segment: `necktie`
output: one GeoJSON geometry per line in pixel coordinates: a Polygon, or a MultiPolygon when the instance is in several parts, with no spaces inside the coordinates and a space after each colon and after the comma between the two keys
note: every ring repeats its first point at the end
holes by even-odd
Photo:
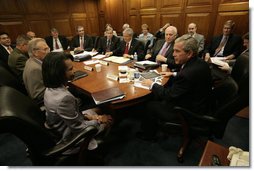
{"type": "Polygon", "coordinates": [[[7,48],[9,55],[13,50],[9,45],[7,48]]]}
{"type": "Polygon", "coordinates": [[[106,52],[109,52],[110,50],[110,41],[111,40],[107,39],[106,52]]]}
{"type": "Polygon", "coordinates": [[[55,48],[58,49],[59,49],[59,44],[58,46],[57,38],[55,38],[55,48]]]}
{"type": "Polygon", "coordinates": [[[80,48],[83,49],[84,47],[84,41],[82,35],[80,38],[80,48]]]}
{"type": "Polygon", "coordinates": [[[218,47],[215,51],[214,56],[218,56],[217,55],[225,45],[227,41],[228,37],[226,36],[224,37],[223,37],[218,47]]]}
{"type": "Polygon", "coordinates": [[[168,41],[166,44],[166,46],[164,46],[164,47],[161,51],[160,55],[165,56],[165,55],[170,44],[168,41]]]}
{"type": "Polygon", "coordinates": [[[126,45],[125,49],[124,54],[128,54],[129,47],[129,43],[126,43],[126,45]]]}

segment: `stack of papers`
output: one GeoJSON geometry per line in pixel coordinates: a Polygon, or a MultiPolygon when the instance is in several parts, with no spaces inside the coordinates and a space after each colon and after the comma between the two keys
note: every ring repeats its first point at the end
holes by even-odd
{"type": "Polygon", "coordinates": [[[225,58],[221,57],[212,57],[210,58],[212,63],[219,66],[223,66],[228,65],[228,64],[229,63],[225,62],[225,58]]]}
{"type": "Polygon", "coordinates": [[[112,57],[105,58],[102,60],[113,62],[115,63],[122,64],[129,62],[131,59],[123,57],[111,56],[112,57]]]}

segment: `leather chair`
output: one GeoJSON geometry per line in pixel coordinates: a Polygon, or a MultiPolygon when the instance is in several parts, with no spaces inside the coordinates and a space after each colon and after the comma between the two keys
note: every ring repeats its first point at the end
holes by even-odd
{"type": "Polygon", "coordinates": [[[151,42],[151,40],[147,40],[144,46],[144,54],[146,55],[149,48],[149,46],[151,42]]]}
{"type": "MultiPolygon", "coordinates": [[[[183,135],[183,141],[177,154],[177,158],[179,162],[183,162],[184,154],[189,144],[192,137],[195,136],[204,135],[210,139],[214,137],[218,138],[222,138],[224,134],[228,121],[237,113],[241,110],[249,105],[249,60],[248,56],[244,55],[239,57],[236,62],[233,68],[232,73],[232,77],[230,76],[215,87],[212,91],[211,104],[210,108],[207,113],[201,114],[197,114],[192,112],[188,109],[183,108],[179,106],[175,106],[175,111],[178,115],[180,119],[178,126],[180,125],[182,129],[183,135]]],[[[177,125],[176,123],[172,124],[170,123],[166,123],[173,126],[177,125]]]]}
{"type": "Polygon", "coordinates": [[[9,86],[16,89],[17,90],[21,92],[26,95],[27,95],[27,92],[24,86],[18,79],[15,75],[10,69],[10,68],[1,63],[0,64],[0,86],[9,86]]]}
{"type": "Polygon", "coordinates": [[[85,152],[92,137],[94,137],[98,130],[94,127],[90,126],[86,128],[81,132],[73,137],[69,142],[56,144],[54,136],[44,127],[45,118],[45,114],[41,112],[38,106],[28,97],[24,95],[18,91],[10,87],[2,86],[0,89],[0,133],[9,133],[14,135],[20,139],[24,142],[28,149],[28,155],[34,165],[44,165],[48,166],[55,165],[80,165],[85,163],[84,156],[85,156],[85,152]],[[80,145],[80,149],[78,153],[70,155],[63,155],[63,153],[72,148],[80,145]],[[70,162],[75,161],[75,164],[70,162]]]}

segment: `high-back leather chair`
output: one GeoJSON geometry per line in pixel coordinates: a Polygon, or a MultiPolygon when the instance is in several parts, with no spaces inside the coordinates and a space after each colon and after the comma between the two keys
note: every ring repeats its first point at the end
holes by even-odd
{"type": "Polygon", "coordinates": [[[16,89],[26,95],[27,95],[27,92],[24,86],[18,79],[15,75],[10,69],[10,68],[6,66],[0,62],[0,86],[9,86],[16,89]]]}
{"type": "Polygon", "coordinates": [[[0,89],[0,133],[10,133],[16,136],[24,142],[28,149],[28,153],[33,165],[44,165],[48,166],[55,165],[73,165],[73,163],[64,163],[75,156],[75,161],[79,161],[78,165],[86,162],[81,160],[83,156],[83,151],[86,151],[88,144],[93,136],[98,132],[97,128],[90,126],[84,129],[83,131],[76,135],[70,140],[68,142],[56,144],[54,136],[44,127],[45,115],[33,101],[28,97],[24,95],[18,91],[10,87],[2,86],[0,89]],[[79,153],[71,155],[63,155],[63,153],[77,145],[77,144],[81,146],[79,153]]]}
{"type": "Polygon", "coordinates": [[[182,162],[185,151],[193,135],[204,135],[210,138],[214,137],[218,138],[222,138],[224,134],[228,121],[237,113],[241,110],[249,105],[249,60],[248,56],[240,56],[237,60],[233,68],[232,73],[232,77],[230,76],[215,87],[212,91],[211,106],[207,113],[200,114],[194,113],[187,109],[177,106],[175,107],[175,111],[178,115],[181,121],[180,124],[182,128],[183,134],[183,140],[182,144],[179,149],[177,157],[179,162],[182,162]]]}

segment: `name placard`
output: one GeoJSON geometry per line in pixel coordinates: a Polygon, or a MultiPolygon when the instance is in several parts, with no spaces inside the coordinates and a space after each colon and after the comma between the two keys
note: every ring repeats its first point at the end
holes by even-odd
{"type": "Polygon", "coordinates": [[[105,61],[100,61],[99,63],[103,65],[107,65],[105,66],[109,65],[109,63],[105,61]]]}
{"type": "Polygon", "coordinates": [[[84,69],[89,71],[93,71],[93,68],[89,66],[84,66],[84,69]]]}
{"type": "Polygon", "coordinates": [[[107,77],[109,79],[116,81],[118,80],[118,76],[110,74],[108,74],[107,77]]]}

